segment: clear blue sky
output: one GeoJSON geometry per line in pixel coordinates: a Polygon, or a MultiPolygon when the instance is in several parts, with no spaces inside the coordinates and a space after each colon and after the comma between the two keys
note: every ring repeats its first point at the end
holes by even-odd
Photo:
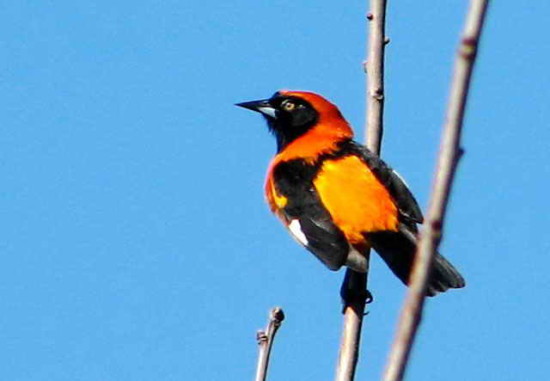
{"type": "MultiPolygon", "coordinates": [[[[232,106],[236,102],[266,97],[281,88],[319,91],[339,105],[362,139],[364,88],[365,2],[293,1],[99,1],[91,2],[6,0],[2,6],[0,29],[0,161],[2,182],[0,280],[0,380],[251,380],[256,358],[255,331],[264,325],[269,307],[282,305],[288,317],[276,344],[271,373],[271,380],[330,380],[333,376],[341,323],[338,289],[344,272],[332,273],[292,241],[264,205],[262,189],[265,169],[275,147],[260,117],[232,106]]],[[[429,300],[408,380],[497,380],[544,379],[550,371],[546,347],[550,339],[549,256],[550,116],[550,34],[547,27],[550,3],[541,1],[528,5],[507,0],[493,1],[475,75],[464,138],[465,151],[452,197],[442,250],[466,276],[468,287],[429,300]]],[[[454,52],[467,1],[402,1],[389,3],[388,25],[386,131],[382,156],[404,175],[424,209],[427,202],[454,52]]],[[[377,380],[382,370],[405,289],[375,257],[368,286],[376,298],[366,319],[358,380],[377,380]]]]}

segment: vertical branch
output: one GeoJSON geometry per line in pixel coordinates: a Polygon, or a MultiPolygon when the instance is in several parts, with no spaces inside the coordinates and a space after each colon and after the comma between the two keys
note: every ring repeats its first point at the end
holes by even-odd
{"type": "MultiPolygon", "coordinates": [[[[342,288],[342,294],[345,295],[344,300],[344,315],[341,342],[335,378],[336,381],[353,381],[359,354],[359,348],[362,324],[366,301],[365,296],[367,281],[367,273],[357,273],[347,268],[342,288]]],[[[367,263],[367,272],[368,270],[368,261],[367,263]]]]}
{"type": "Polygon", "coordinates": [[[257,337],[259,348],[258,360],[255,381],[265,381],[266,379],[270,356],[271,351],[276,332],[277,332],[285,317],[283,310],[279,307],[274,307],[270,312],[269,321],[265,331],[260,330],[257,334],[257,337]]]}
{"type": "Polygon", "coordinates": [[[460,139],[466,102],[480,37],[489,0],[471,0],[460,45],[457,53],[451,86],[445,124],[442,137],[439,154],[425,228],[419,242],[409,288],[400,316],[396,334],[388,360],[383,381],[399,381],[403,379],[404,374],[412,346],[421,318],[427,284],[435,253],[441,239],[445,213],[453,180],[458,162],[462,152],[460,145],[460,139]]]}
{"type": "Polygon", "coordinates": [[[365,67],[367,74],[366,79],[367,85],[366,112],[366,136],[368,148],[375,154],[380,155],[383,132],[384,89],[384,64],[385,46],[386,42],[385,37],[385,24],[386,0],[370,0],[371,10],[367,17],[370,22],[369,35],[369,45],[367,61],[365,67]]]}
{"type": "MultiPolygon", "coordinates": [[[[367,17],[369,21],[369,35],[367,61],[365,67],[367,74],[367,115],[366,119],[367,129],[366,134],[369,148],[379,155],[383,128],[383,106],[384,102],[383,71],[385,39],[385,20],[386,0],[370,0],[370,11],[367,17]]],[[[345,303],[342,336],[335,381],[352,381],[354,378],[358,356],[362,324],[366,301],[368,296],[367,289],[367,279],[369,258],[367,253],[367,272],[363,274],[347,269],[342,288],[345,303]]]]}

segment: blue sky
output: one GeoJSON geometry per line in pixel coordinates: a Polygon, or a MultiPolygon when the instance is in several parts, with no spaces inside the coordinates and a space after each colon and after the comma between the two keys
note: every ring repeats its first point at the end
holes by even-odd
{"type": "MultiPolygon", "coordinates": [[[[256,356],[255,331],[265,325],[269,307],[282,305],[288,317],[276,343],[270,376],[272,380],[332,379],[341,325],[338,291],[343,273],[332,273],[294,243],[265,207],[262,190],[265,170],[275,146],[260,117],[232,106],[237,102],[267,97],[280,88],[313,90],[336,102],[363,140],[364,107],[365,3],[271,1],[97,1],[93,2],[8,0],[3,3],[0,30],[0,140],[2,252],[0,256],[0,380],[244,380],[253,378],[256,356]]],[[[549,179],[550,35],[546,29],[550,3],[540,2],[526,6],[507,0],[492,2],[466,118],[463,156],[452,197],[442,251],[466,276],[468,287],[429,300],[408,376],[408,380],[543,379],[550,371],[546,346],[549,340],[549,179]]],[[[424,209],[427,203],[453,57],[467,1],[438,2],[405,0],[389,3],[388,24],[386,129],[382,156],[405,177],[424,209]]],[[[365,323],[358,379],[376,380],[381,373],[405,289],[375,256],[368,286],[376,297],[365,323]]]]}

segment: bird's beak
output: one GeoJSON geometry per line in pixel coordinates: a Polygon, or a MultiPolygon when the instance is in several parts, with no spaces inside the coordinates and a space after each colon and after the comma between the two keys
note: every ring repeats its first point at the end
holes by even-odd
{"type": "Polygon", "coordinates": [[[240,103],[237,103],[236,106],[242,107],[250,110],[258,112],[268,117],[275,119],[277,118],[277,111],[270,103],[268,98],[264,100],[260,100],[240,103]]]}

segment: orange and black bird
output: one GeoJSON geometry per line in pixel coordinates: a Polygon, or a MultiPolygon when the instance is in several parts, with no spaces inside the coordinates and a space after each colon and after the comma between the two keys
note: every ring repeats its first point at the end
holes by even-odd
{"type": "MultiPolygon", "coordinates": [[[[338,270],[344,265],[358,272],[365,272],[367,264],[363,252],[372,247],[382,258],[397,277],[404,283],[408,283],[417,243],[418,224],[423,222],[422,213],[414,197],[401,177],[383,161],[364,146],[353,140],[353,131],[336,106],[321,96],[311,92],[282,90],[275,93],[272,98],[236,104],[241,107],[261,113],[265,118],[270,131],[274,134],[277,142],[277,153],[269,165],[265,187],[266,198],[272,211],[283,223],[294,238],[312,253],[331,270],[338,270]]],[[[427,292],[431,296],[452,288],[460,288],[466,286],[463,277],[443,256],[437,253],[427,292]]]]}

